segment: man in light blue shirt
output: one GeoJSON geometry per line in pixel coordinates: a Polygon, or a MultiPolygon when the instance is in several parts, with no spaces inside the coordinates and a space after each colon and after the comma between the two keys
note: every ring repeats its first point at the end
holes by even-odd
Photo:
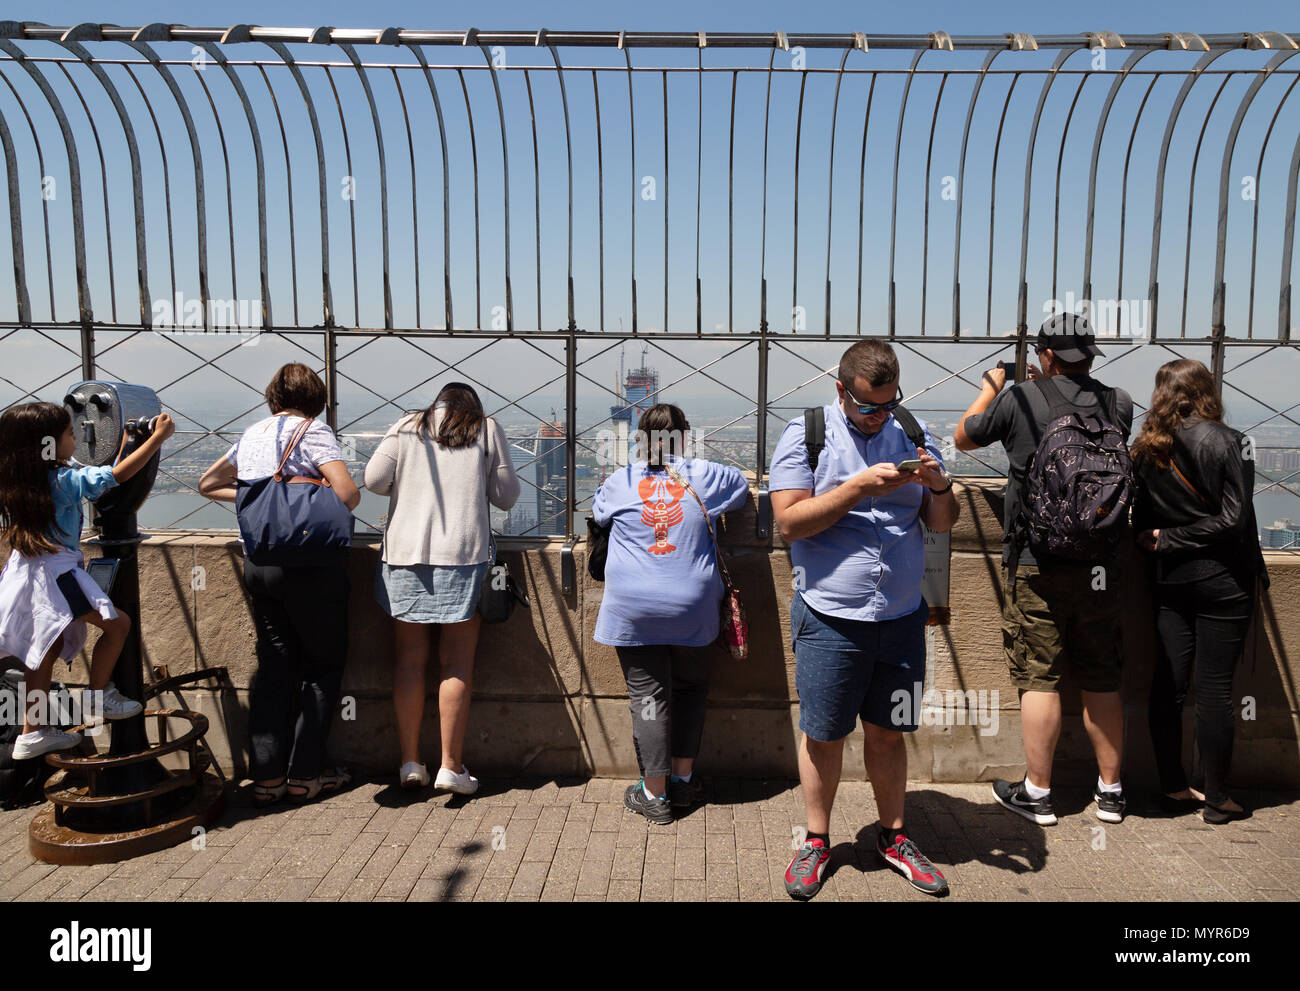
{"type": "Polygon", "coordinates": [[[929,609],[920,592],[925,562],[922,523],[935,531],[948,531],[959,512],[935,439],[918,421],[922,445],[915,445],[893,412],[901,404],[898,359],[886,341],[864,340],[853,344],[841,358],[836,385],[838,401],[825,407],[825,445],[811,465],[802,416],[790,422],[778,443],[770,470],[771,501],[776,521],[790,549],[796,587],[790,621],[802,734],[799,765],[808,821],[806,840],[786,871],[786,888],[793,897],[805,899],[817,894],[829,856],[829,820],[842,766],[843,743],[860,717],[864,728],[864,759],[881,817],[877,853],[919,889],[939,896],[947,892],[947,881],[904,833],[903,814],[907,769],[904,733],[915,731],[926,665],[924,631],[929,609]]]}

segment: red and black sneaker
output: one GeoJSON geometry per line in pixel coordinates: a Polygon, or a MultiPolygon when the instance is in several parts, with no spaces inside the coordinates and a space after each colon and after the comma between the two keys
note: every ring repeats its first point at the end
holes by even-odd
{"type": "Polygon", "coordinates": [[[920,851],[914,842],[901,833],[894,833],[894,841],[886,841],[886,831],[881,830],[878,836],[876,848],[878,853],[884,860],[907,878],[913,886],[924,892],[940,896],[947,894],[949,890],[948,883],[942,874],[920,851]]]}
{"type": "Polygon", "coordinates": [[[785,884],[787,891],[794,899],[807,900],[815,896],[822,886],[822,877],[830,858],[829,850],[820,838],[813,838],[805,841],[790,863],[785,873],[785,884]]]}

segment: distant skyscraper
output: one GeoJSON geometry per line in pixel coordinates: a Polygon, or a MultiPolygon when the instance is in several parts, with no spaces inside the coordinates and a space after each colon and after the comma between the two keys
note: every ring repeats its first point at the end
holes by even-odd
{"type": "Polygon", "coordinates": [[[644,345],[642,355],[642,367],[628,371],[621,385],[622,392],[619,403],[610,407],[610,417],[613,422],[621,421],[629,425],[629,432],[634,431],[641,415],[653,405],[661,401],[658,395],[658,370],[645,365],[648,352],[648,345],[644,345]]]}
{"type": "MultiPolygon", "coordinates": [[[[554,420],[540,424],[535,438],[536,490],[537,529],[534,535],[562,534],[566,532],[564,513],[567,498],[565,444],[566,431],[565,424],[554,420]]],[[[556,413],[552,410],[553,419],[556,413]]]]}
{"type": "Polygon", "coordinates": [[[1300,549],[1300,523],[1288,519],[1276,521],[1270,526],[1263,527],[1261,531],[1261,546],[1266,549],[1300,549]]]}

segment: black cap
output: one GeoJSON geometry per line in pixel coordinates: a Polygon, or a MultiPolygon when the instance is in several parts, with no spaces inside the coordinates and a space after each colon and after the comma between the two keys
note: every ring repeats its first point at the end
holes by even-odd
{"type": "Polygon", "coordinates": [[[1058,313],[1048,318],[1041,326],[1038,335],[1037,350],[1051,349],[1057,358],[1069,364],[1084,361],[1093,356],[1099,356],[1103,353],[1096,343],[1095,334],[1085,316],[1072,313],[1058,313]]]}

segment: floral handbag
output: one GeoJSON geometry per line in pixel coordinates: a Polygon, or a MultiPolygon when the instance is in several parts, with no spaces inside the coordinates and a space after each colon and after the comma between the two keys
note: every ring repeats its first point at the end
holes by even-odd
{"type": "Polygon", "coordinates": [[[720,607],[720,637],[733,658],[746,659],[749,651],[749,633],[747,620],[739,591],[732,581],[706,507],[689,482],[684,479],[670,466],[664,466],[672,478],[690,492],[700,506],[715,549],[715,555],[724,585],[724,593],[720,607]]]}

